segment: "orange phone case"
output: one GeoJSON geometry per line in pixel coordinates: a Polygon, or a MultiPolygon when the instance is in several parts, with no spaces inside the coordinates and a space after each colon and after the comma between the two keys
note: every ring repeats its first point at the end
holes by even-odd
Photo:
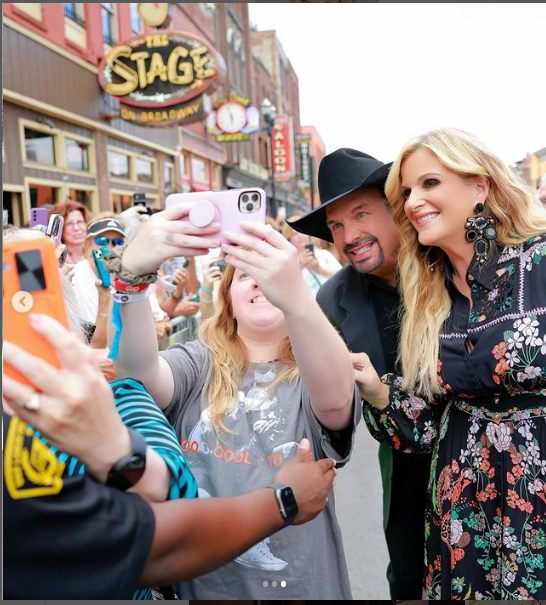
{"type": "MultiPolygon", "coordinates": [[[[42,358],[55,367],[60,367],[54,348],[30,326],[29,312],[18,312],[12,304],[13,298],[18,292],[27,291],[28,295],[20,295],[15,299],[25,304],[30,304],[28,293],[34,298],[31,312],[45,314],[55,319],[68,328],[63,296],[54,245],[48,237],[37,239],[7,242],[3,244],[3,333],[4,339],[17,345],[33,355],[42,358]]],[[[4,371],[8,376],[37,388],[28,379],[4,361],[4,371]]]]}

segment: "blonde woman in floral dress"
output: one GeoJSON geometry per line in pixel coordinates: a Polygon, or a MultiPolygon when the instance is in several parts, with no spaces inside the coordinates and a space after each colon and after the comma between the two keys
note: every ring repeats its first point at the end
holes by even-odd
{"type": "Polygon", "coordinates": [[[425,536],[424,597],[443,600],[482,599],[520,600],[546,598],[546,213],[538,201],[501,161],[472,136],[459,130],[441,129],[408,142],[394,163],[386,184],[386,194],[394,210],[393,216],[401,231],[400,278],[404,306],[400,347],[400,376],[390,374],[380,379],[365,354],[354,355],[355,371],[364,400],[364,416],[374,437],[404,451],[433,451],[425,536]]]}

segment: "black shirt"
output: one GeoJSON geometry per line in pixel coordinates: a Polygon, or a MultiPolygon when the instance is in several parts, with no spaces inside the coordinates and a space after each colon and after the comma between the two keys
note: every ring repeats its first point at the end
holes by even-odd
{"type": "Polygon", "coordinates": [[[152,509],[139,495],[121,492],[98,483],[85,473],[81,462],[57,450],[27,424],[18,418],[4,414],[3,430],[4,436],[4,598],[9,599],[59,599],[68,600],[91,599],[130,599],[137,585],[152,542],[155,524],[152,509]]]}
{"type": "Polygon", "coordinates": [[[383,280],[372,275],[368,275],[366,283],[368,288],[373,287],[374,289],[372,299],[375,310],[377,322],[379,327],[380,337],[385,359],[385,365],[388,373],[394,372],[396,363],[400,326],[399,319],[400,295],[397,289],[383,280]]]}

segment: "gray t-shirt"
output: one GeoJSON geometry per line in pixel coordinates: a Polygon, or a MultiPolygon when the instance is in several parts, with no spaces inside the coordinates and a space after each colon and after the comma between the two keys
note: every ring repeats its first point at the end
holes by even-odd
{"type": "MultiPolygon", "coordinates": [[[[300,379],[293,386],[281,381],[270,393],[265,388],[274,379],[278,363],[251,363],[240,387],[238,401],[232,412],[223,416],[223,424],[234,433],[223,433],[220,441],[215,434],[208,411],[207,388],[212,368],[210,352],[199,342],[193,341],[183,345],[175,345],[161,354],[171,366],[174,378],[174,396],[165,413],[180,439],[183,451],[198,484],[200,497],[240,495],[270,484],[272,477],[294,454],[301,439],[309,438],[315,459],[330,457],[337,461],[340,469],[349,459],[353,444],[354,432],[360,419],[360,396],[355,385],[353,424],[344,434],[343,442],[337,442],[319,422],[312,411],[309,396],[300,379]]],[[[264,540],[233,561],[215,571],[179,585],[181,599],[328,599],[352,600],[340,529],[335,514],[335,499],[331,493],[327,507],[315,520],[300,526],[290,526],[264,540]]]]}

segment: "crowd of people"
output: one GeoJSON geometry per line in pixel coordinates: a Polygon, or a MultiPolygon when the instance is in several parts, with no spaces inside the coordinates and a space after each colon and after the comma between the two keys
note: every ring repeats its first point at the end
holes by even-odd
{"type": "MultiPolygon", "coordinates": [[[[69,200],[49,209],[64,218],[61,277],[69,328],[44,315],[29,314],[30,326],[56,350],[59,368],[30,354],[21,343],[5,342],[4,361],[28,378],[29,385],[4,374],[4,485],[5,523],[4,556],[7,598],[275,599],[282,579],[285,598],[349,600],[352,596],[332,488],[337,474],[350,460],[359,419],[378,443],[384,493],[384,527],[390,562],[386,573],[392,599],[464,600],[468,598],[518,600],[546,598],[543,569],[546,550],[546,211],[544,183],[533,193],[500,159],[473,136],[457,129],[439,129],[410,140],[390,165],[358,150],[342,148],[324,157],[319,170],[320,206],[308,213],[261,224],[241,223],[243,233],[224,232],[221,245],[217,224],[197,228],[189,219],[189,204],[149,214],[140,206],[91,218],[85,206],[69,200]],[[167,348],[170,336],[182,324],[186,335],[167,348]]],[[[4,241],[45,236],[40,231],[4,227],[4,241]]]]}

